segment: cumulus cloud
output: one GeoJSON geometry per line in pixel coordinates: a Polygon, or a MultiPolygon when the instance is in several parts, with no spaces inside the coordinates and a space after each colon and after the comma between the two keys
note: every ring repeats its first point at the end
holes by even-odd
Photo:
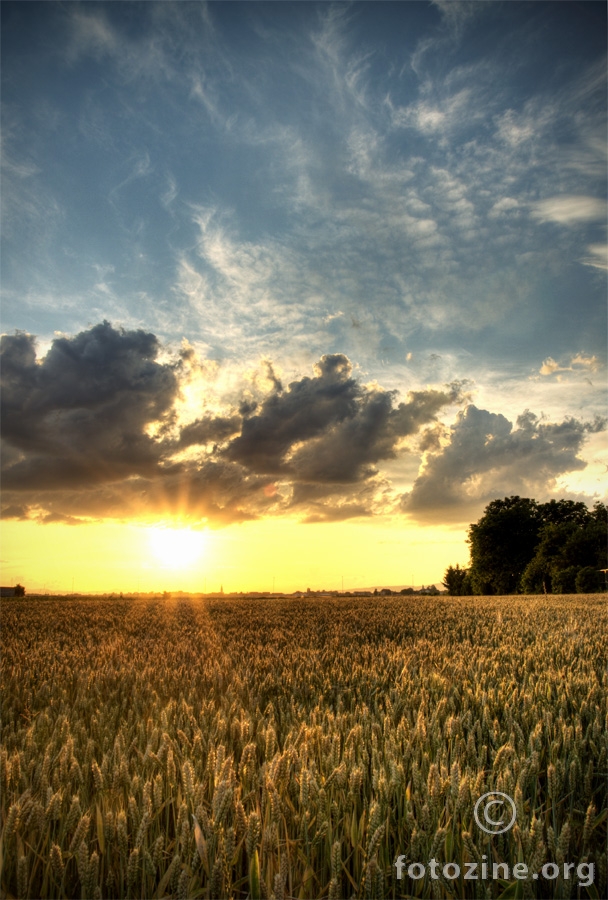
{"type": "Polygon", "coordinates": [[[560,365],[551,357],[547,357],[544,361],[539,371],[541,375],[550,375],[560,370],[560,365]]]}
{"type": "Polygon", "coordinates": [[[240,417],[204,415],[183,427],[175,437],[175,404],[179,397],[183,359],[159,363],[160,344],[151,332],[116,330],[106,321],[71,338],[56,337],[44,359],[37,360],[35,338],[22,333],[2,336],[3,485],[7,516],[37,518],[41,523],[107,517],[123,519],[146,515],[184,515],[224,522],[246,519],[255,514],[248,497],[264,485],[239,466],[208,458],[203,450],[200,460],[179,461],[178,453],[194,445],[221,442],[239,430],[240,417]]]}
{"type": "MultiPolygon", "coordinates": [[[[342,353],[325,354],[311,372],[284,384],[271,360],[263,360],[253,396],[251,373],[222,397],[205,397],[205,365],[196,361],[190,345],[171,356],[152,333],[141,330],[125,331],[104,322],[72,337],[56,336],[44,358],[37,358],[35,337],[21,332],[1,337],[4,517],[70,524],[102,518],[171,517],[222,525],[268,515],[294,515],[307,522],[328,522],[400,511],[422,521],[464,521],[486,501],[506,493],[527,493],[541,498],[554,490],[557,476],[586,467],[579,454],[589,432],[603,429],[604,421],[588,423],[571,418],[549,424],[526,411],[514,426],[504,416],[468,405],[449,430],[441,418],[447,410],[469,402],[465,381],[401,394],[357,378],[350,359],[342,353]],[[415,463],[421,453],[423,462],[417,478],[401,500],[382,467],[415,463]],[[196,403],[184,406],[184,397],[197,376],[196,403]]],[[[598,364],[596,358],[578,352],[565,367],[548,357],[540,370],[548,374],[564,370],[592,371],[598,364]]]]}
{"type": "Polygon", "coordinates": [[[2,417],[3,439],[20,457],[10,458],[2,476],[6,490],[31,488],[60,489],[152,472],[160,462],[158,444],[144,432],[146,426],[169,416],[178,391],[178,381],[173,367],[155,362],[160,347],[154,335],[142,331],[122,332],[105,322],[72,338],[56,338],[43,361],[37,362],[34,337],[23,333],[2,337],[2,417]]]}
{"type": "Polygon", "coordinates": [[[441,409],[462,399],[462,384],[452,384],[446,391],[430,390],[409,393],[407,402],[397,402],[396,392],[361,385],[352,375],[352,364],[343,354],[331,354],[323,357],[315,367],[315,377],[292,382],[284,393],[277,390],[268,397],[257,414],[244,421],[241,434],[230,443],[225,452],[226,458],[237,461],[260,473],[287,478],[297,483],[346,485],[365,481],[378,474],[377,462],[395,458],[401,440],[419,431],[422,426],[434,420],[441,409]]]}
{"type": "Polygon", "coordinates": [[[411,490],[402,497],[400,508],[417,520],[431,522],[466,522],[491,499],[508,494],[520,494],[545,499],[555,487],[557,475],[585,468],[586,463],[578,456],[588,434],[605,429],[606,420],[597,419],[593,422],[585,422],[569,417],[558,423],[545,423],[527,409],[517,420],[516,427],[504,416],[470,406],[460,413],[451,431],[450,440],[445,448],[427,455],[421,471],[411,490]]]}
{"type": "Polygon", "coordinates": [[[354,376],[352,362],[343,354],[326,354],[315,364],[312,377],[304,376],[284,387],[270,360],[263,361],[265,393],[256,401],[244,387],[239,399],[233,395],[221,411],[211,412],[201,397],[199,415],[189,421],[178,414],[183,389],[191,387],[193,349],[188,347],[171,360],[160,362],[161,346],[153,333],[119,330],[106,321],[73,337],[56,337],[45,357],[37,359],[35,337],[24,333],[2,336],[3,483],[7,516],[73,524],[81,519],[171,515],[223,524],[287,510],[309,521],[329,521],[370,514],[385,508],[388,488],[379,471],[380,462],[396,458],[407,438],[436,423],[441,410],[464,399],[462,383],[410,392],[405,400],[375,384],[364,385],[354,376]]]}
{"type": "MultiPolygon", "coordinates": [[[[241,418],[236,415],[228,417],[216,417],[208,415],[184,426],[181,431],[179,441],[180,447],[187,447],[193,445],[205,445],[211,442],[215,443],[220,442],[233,435],[240,430],[241,418]]],[[[239,411],[243,412],[243,406],[239,411]]],[[[245,411],[249,408],[245,406],[245,411]]]]}
{"type": "Polygon", "coordinates": [[[599,360],[595,355],[590,357],[586,356],[582,353],[579,353],[571,358],[571,366],[581,366],[595,371],[599,366],[599,360]]]}

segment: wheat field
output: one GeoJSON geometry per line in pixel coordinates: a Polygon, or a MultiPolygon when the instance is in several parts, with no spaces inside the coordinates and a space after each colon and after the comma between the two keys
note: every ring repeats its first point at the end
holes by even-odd
{"type": "Polygon", "coordinates": [[[0,889],[4,898],[346,898],[419,897],[606,897],[608,610],[606,595],[464,598],[397,597],[294,600],[35,598],[2,603],[2,703],[0,889]],[[545,862],[593,862],[595,882],[584,888],[571,879],[531,880],[397,879],[394,863],[400,853],[409,861],[465,862],[485,859],[526,863],[535,871],[545,862]],[[491,837],[475,826],[472,806],[481,793],[502,789],[516,800],[517,821],[510,833],[491,837]]]}

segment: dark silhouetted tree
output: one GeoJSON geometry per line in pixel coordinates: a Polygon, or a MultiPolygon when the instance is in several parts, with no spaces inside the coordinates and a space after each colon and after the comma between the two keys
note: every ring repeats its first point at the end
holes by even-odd
{"type": "Polygon", "coordinates": [[[551,585],[553,594],[572,594],[577,593],[576,583],[578,574],[580,570],[578,566],[569,566],[565,568],[554,569],[551,575],[551,585]]]}
{"type": "Polygon", "coordinates": [[[451,596],[461,596],[471,594],[471,588],[469,575],[467,569],[461,568],[457,563],[455,567],[450,565],[447,569],[444,575],[443,585],[451,596]]]}
{"type": "Polygon", "coordinates": [[[585,525],[592,514],[584,503],[561,499],[559,500],[552,500],[546,503],[537,505],[544,524],[557,524],[555,525],[570,523],[581,526],[585,525]]]}
{"type": "Polygon", "coordinates": [[[577,572],[575,583],[575,588],[577,593],[594,593],[602,591],[605,585],[604,573],[590,566],[584,566],[577,572]]]}
{"type": "Polygon", "coordinates": [[[469,526],[470,568],[466,570],[450,566],[446,571],[443,583],[450,593],[507,594],[524,591],[528,593],[572,593],[582,591],[603,590],[606,582],[599,570],[608,568],[608,508],[598,501],[590,511],[584,503],[567,500],[555,500],[539,504],[533,499],[513,496],[490,502],[478,522],[469,526]],[[577,581],[582,569],[594,570],[594,577],[588,572],[577,581]]]}
{"type": "MultiPolygon", "coordinates": [[[[559,501],[565,513],[564,521],[558,522],[552,514],[542,528],[534,556],[526,568],[522,577],[522,589],[529,594],[544,591],[558,593],[577,593],[576,580],[579,572],[586,567],[596,572],[595,580],[586,575],[588,583],[598,585],[594,590],[603,590],[603,579],[598,570],[607,567],[608,519],[606,507],[600,503],[596,503],[592,511],[571,508],[583,505],[570,503],[570,507],[565,506],[569,501],[559,501]]],[[[538,508],[545,510],[549,504],[545,504],[538,508]]],[[[552,511],[556,512],[557,504],[552,511]]]]}
{"type": "Polygon", "coordinates": [[[470,574],[473,591],[477,594],[508,594],[518,592],[521,588],[521,579],[524,571],[534,555],[543,521],[538,505],[534,499],[513,496],[499,500],[494,500],[486,508],[484,514],[478,522],[469,526],[469,539],[471,561],[470,574]]]}

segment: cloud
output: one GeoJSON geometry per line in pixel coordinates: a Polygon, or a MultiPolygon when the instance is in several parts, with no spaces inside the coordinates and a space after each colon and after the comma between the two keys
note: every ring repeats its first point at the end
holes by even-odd
{"type": "Polygon", "coordinates": [[[532,215],[542,222],[554,222],[565,225],[569,225],[606,220],[606,204],[603,200],[588,196],[559,196],[537,202],[532,208],[532,215]]]}
{"type": "Polygon", "coordinates": [[[595,356],[588,357],[581,353],[578,353],[571,358],[570,365],[560,365],[553,357],[548,357],[544,360],[539,372],[542,376],[548,376],[558,373],[575,371],[575,367],[596,371],[599,367],[599,359],[595,356]]]}
{"type": "Polygon", "coordinates": [[[545,359],[539,371],[541,375],[549,375],[554,373],[560,370],[560,365],[551,357],[547,357],[549,358],[545,359]]]}
{"type": "Polygon", "coordinates": [[[223,441],[232,436],[240,430],[241,419],[239,416],[223,417],[207,416],[183,427],[180,433],[179,446],[184,447],[195,445],[204,445],[223,441]]]}
{"type": "MultiPolygon", "coordinates": [[[[167,31],[160,30],[161,38],[149,27],[155,20],[154,16],[141,16],[137,37],[133,37],[100,7],[87,9],[86,5],[76,4],[66,11],[70,37],[65,56],[69,65],[76,65],[84,58],[91,57],[99,61],[106,59],[112,60],[121,78],[127,81],[143,78],[157,81],[174,78],[174,70],[167,51],[171,45],[171,39],[167,31]]],[[[162,13],[156,16],[156,21],[162,20],[162,13]]]]}
{"type": "Polygon", "coordinates": [[[571,366],[580,366],[588,368],[594,371],[599,367],[599,361],[596,356],[588,357],[581,353],[579,353],[571,358],[571,366]]]}
{"type": "Polygon", "coordinates": [[[367,107],[366,87],[364,78],[369,66],[370,52],[362,52],[348,53],[349,39],[347,28],[353,17],[353,12],[346,7],[330,6],[319,14],[320,28],[311,33],[310,37],[316,52],[316,62],[326,74],[326,84],[340,110],[344,111],[350,103],[361,109],[367,107]]]}
{"type": "Polygon", "coordinates": [[[547,109],[540,121],[532,113],[532,109],[529,105],[524,111],[518,114],[513,109],[509,109],[496,117],[497,137],[512,148],[518,148],[538,136],[543,126],[547,124],[550,114],[547,109]]]}
{"type": "Polygon", "coordinates": [[[41,516],[39,520],[42,524],[54,524],[77,525],[82,524],[84,520],[75,517],[58,513],[49,513],[49,514],[41,516]]]}
{"type": "Polygon", "coordinates": [[[232,441],[226,451],[227,458],[244,463],[254,470],[262,473],[279,474],[287,472],[286,455],[297,444],[314,439],[347,418],[355,416],[363,390],[351,376],[352,366],[344,355],[325,356],[317,365],[315,377],[292,382],[284,393],[277,389],[266,399],[258,414],[244,420],[241,435],[232,441]]]}
{"type": "Polygon", "coordinates": [[[516,427],[504,416],[471,406],[459,413],[448,443],[442,450],[427,455],[420,473],[411,490],[402,496],[401,509],[416,520],[430,523],[468,521],[491,499],[508,494],[521,494],[545,500],[555,488],[557,476],[585,468],[586,464],[579,456],[588,434],[606,429],[606,421],[598,418],[593,422],[584,422],[569,417],[558,423],[544,423],[528,410],[518,417],[516,427]]]}
{"type": "Polygon", "coordinates": [[[71,338],[57,337],[44,358],[37,360],[35,338],[23,333],[2,336],[3,487],[9,515],[23,515],[28,507],[30,516],[42,522],[70,521],[74,518],[114,518],[166,514],[208,517],[218,522],[238,521],[255,516],[256,500],[249,497],[266,483],[235,465],[207,458],[205,450],[193,461],[175,459],[186,447],[224,440],[239,429],[240,418],[207,415],[187,424],[176,436],[176,408],[182,380],[187,380],[181,358],[163,363],[157,361],[161,347],[155,335],[146,332],[117,330],[106,321],[71,338]]]}
{"type": "Polygon", "coordinates": [[[464,25],[477,15],[482,14],[481,5],[475,0],[446,0],[432,0],[434,6],[438,8],[442,14],[445,23],[455,36],[460,35],[464,25]]]}
{"type": "Polygon", "coordinates": [[[4,520],[13,518],[14,519],[26,520],[28,517],[28,507],[25,505],[20,505],[13,504],[1,508],[1,518],[4,520]]]}
{"type": "Polygon", "coordinates": [[[518,201],[514,198],[508,197],[504,197],[497,201],[492,207],[488,215],[493,218],[497,218],[506,214],[511,213],[515,210],[519,209],[520,205],[518,201]]]}
{"type": "Polygon", "coordinates": [[[485,13],[484,4],[470,0],[461,0],[457,3],[452,0],[432,0],[433,5],[441,14],[441,27],[433,36],[420,39],[411,58],[411,67],[417,73],[421,72],[425,57],[448,52],[457,46],[469,21],[476,17],[485,13]]]}
{"type": "Polygon", "coordinates": [[[71,60],[77,59],[80,55],[90,53],[98,58],[104,54],[117,55],[125,43],[103,15],[84,11],[82,7],[78,7],[71,13],[72,42],[69,54],[71,60]]]}
{"type": "Polygon", "coordinates": [[[11,461],[4,474],[4,484],[7,489],[30,486],[60,487],[144,472],[158,464],[158,452],[155,442],[144,433],[145,425],[169,415],[178,390],[176,374],[171,367],[154,362],[160,348],[156,337],[150,333],[117,331],[107,321],[73,338],[56,338],[42,362],[36,361],[34,337],[23,333],[2,337],[2,409],[3,439],[24,456],[18,461],[11,461]]]}
{"type": "MultiPolygon", "coordinates": [[[[16,118],[10,210],[18,256],[5,273],[13,325],[74,331],[106,317],[178,340],[186,333],[226,372],[243,371],[265,356],[285,366],[279,383],[240,394],[233,384],[213,406],[207,398],[183,420],[179,413],[185,373],[173,362],[161,370],[175,379],[164,407],[134,421],[129,459],[122,427],[104,429],[84,399],[77,411],[59,403],[54,413],[41,411],[32,432],[50,436],[47,447],[21,447],[6,470],[25,487],[28,470],[48,503],[68,503],[62,479],[89,485],[91,506],[76,486],[69,502],[81,510],[149,510],[162,500],[212,515],[254,515],[299,502],[302,515],[327,516],[380,508],[388,496],[379,488],[358,496],[408,451],[404,408],[414,401],[363,383],[355,368],[335,381],[330,402],[328,373],[310,372],[314,359],[344,355],[392,389],[452,380],[464,354],[479,373],[547,368],[538,377],[543,386],[578,367],[564,355],[564,347],[585,347],[600,355],[597,304],[605,255],[595,228],[545,228],[541,221],[575,226],[599,223],[598,176],[605,173],[605,66],[586,69],[568,56],[556,70],[544,65],[552,44],[536,42],[543,27],[528,7],[451,3],[412,18],[412,30],[393,41],[392,9],[369,14],[363,6],[291,7],[277,18],[257,7],[236,29],[223,5],[142,5],[141,28],[133,29],[127,7],[79,4],[63,10],[52,40],[30,44],[22,65],[32,67],[22,89],[12,93],[16,118]],[[57,123],[41,128],[35,93],[56,106],[57,123]],[[107,132],[108,145],[81,130],[83,119],[107,132]],[[66,22],[71,23],[72,55],[62,73],[66,22]],[[329,494],[306,501],[302,488],[325,485],[329,494]],[[488,20],[490,43],[482,39],[484,21],[461,27],[476,12],[488,20]],[[257,502],[269,479],[288,486],[257,502]],[[407,66],[418,34],[422,35],[415,72],[407,66]],[[66,77],[75,88],[68,105],[58,88],[66,77]],[[577,276],[560,277],[575,258],[584,263],[577,276]],[[570,298],[578,292],[587,313],[577,316],[570,298]],[[63,208],[50,203],[53,188],[62,187],[63,208]],[[34,57],[52,52],[53,68],[34,57]],[[434,349],[442,353],[442,363],[428,360],[434,349]]],[[[427,432],[420,448],[429,458],[443,447],[440,430],[427,432]]],[[[578,399],[564,397],[564,412],[577,409],[578,399]]]]}
{"type": "Polygon", "coordinates": [[[477,107],[471,90],[466,87],[454,94],[436,98],[435,100],[425,97],[415,104],[405,107],[393,108],[388,97],[387,102],[391,111],[391,118],[393,126],[397,128],[411,127],[419,131],[426,136],[430,136],[456,128],[469,127],[472,119],[479,118],[481,114],[477,107]]]}
{"type": "MultiPolygon", "coordinates": [[[[539,197],[550,197],[558,188],[568,197],[594,194],[587,175],[602,146],[596,95],[603,83],[600,70],[558,82],[548,78],[520,97],[506,66],[518,58],[512,45],[507,62],[477,47],[466,55],[461,25],[473,14],[504,22],[507,35],[512,29],[504,10],[479,4],[446,3],[426,17],[422,34],[445,42],[426,56],[418,78],[402,62],[414,43],[382,44],[361,6],[329,6],[273,19],[261,11],[241,22],[249,39],[241,46],[221,5],[178,4],[167,12],[161,3],[142,8],[141,27],[134,31],[120,6],[74,5],[60,15],[68,25],[70,77],[84,76],[73,109],[60,105],[66,134],[91,114],[112,143],[100,153],[99,139],[74,132],[88,184],[91,163],[98,168],[89,206],[114,201],[113,220],[103,216],[76,235],[73,223],[85,218],[76,205],[84,194],[75,188],[65,210],[46,209],[45,228],[55,236],[47,266],[41,264],[38,240],[14,241],[34,263],[39,301],[52,325],[72,330],[85,323],[64,300],[84,293],[95,322],[105,315],[179,338],[184,331],[206,343],[214,357],[257,358],[260,351],[275,356],[289,342],[288,354],[300,364],[324,353],[345,352],[373,371],[378,361],[402,359],[414,334],[423,343],[448,329],[470,348],[483,328],[485,353],[499,352],[491,326],[527,319],[521,327],[537,327],[535,289],[569,259],[559,242],[571,236],[551,235],[530,215],[539,197]],[[64,247],[80,255],[90,227],[102,259],[115,261],[110,297],[107,283],[75,285],[77,265],[60,266],[64,247]],[[103,73],[103,91],[84,77],[94,60],[93,71],[103,73]],[[124,233],[116,240],[117,220],[124,233]]],[[[26,201],[24,182],[51,184],[45,152],[52,133],[27,127],[11,158],[36,165],[41,175],[21,180],[12,206],[16,221],[44,216],[26,201]]],[[[574,251],[586,266],[601,266],[601,254],[585,244],[574,251]]],[[[10,324],[22,325],[23,292],[14,291],[10,324]]],[[[62,27],[57,46],[60,54],[66,35],[62,27]]]]}
{"type": "Polygon", "coordinates": [[[598,244],[589,245],[587,249],[590,255],[581,260],[584,264],[604,271],[608,270],[608,244],[598,244]]]}
{"type": "Polygon", "coordinates": [[[204,396],[188,421],[180,410],[183,395],[205,368],[195,364],[193,347],[185,346],[177,356],[160,363],[161,345],[151,332],[117,330],[107,321],[73,337],[56,337],[43,359],[37,359],[35,338],[25,333],[2,336],[3,484],[7,515],[34,518],[42,523],[91,518],[172,515],[224,524],[266,514],[291,512],[314,521],[370,515],[385,508],[390,489],[378,466],[408,450],[403,442],[437,420],[441,410],[464,400],[462,383],[410,392],[405,400],[375,384],[363,384],[354,376],[352,362],[343,354],[326,354],[314,365],[312,377],[302,376],[284,387],[270,360],[264,361],[265,376],[255,389],[265,391],[258,401],[243,384],[239,397],[224,398],[222,413],[206,409],[204,396]]]}
{"type": "Polygon", "coordinates": [[[352,377],[352,364],[343,354],[325,355],[315,367],[315,376],[292,382],[285,391],[276,390],[265,401],[257,413],[243,421],[241,434],[229,443],[224,454],[227,459],[239,462],[255,472],[285,478],[295,483],[344,485],[363,482],[378,474],[377,462],[395,458],[402,439],[419,431],[422,426],[434,420],[441,409],[462,399],[462,385],[454,384],[446,391],[429,390],[409,393],[407,402],[397,403],[396,391],[387,391],[375,386],[364,386],[352,377]]]}

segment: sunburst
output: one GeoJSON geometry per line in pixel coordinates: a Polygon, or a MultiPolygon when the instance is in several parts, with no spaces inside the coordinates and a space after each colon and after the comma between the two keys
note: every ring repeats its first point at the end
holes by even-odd
{"type": "Polygon", "coordinates": [[[200,559],[204,551],[206,541],[204,532],[187,529],[178,529],[166,527],[154,527],[149,530],[150,547],[156,561],[163,567],[177,569],[189,569],[200,559]]]}

